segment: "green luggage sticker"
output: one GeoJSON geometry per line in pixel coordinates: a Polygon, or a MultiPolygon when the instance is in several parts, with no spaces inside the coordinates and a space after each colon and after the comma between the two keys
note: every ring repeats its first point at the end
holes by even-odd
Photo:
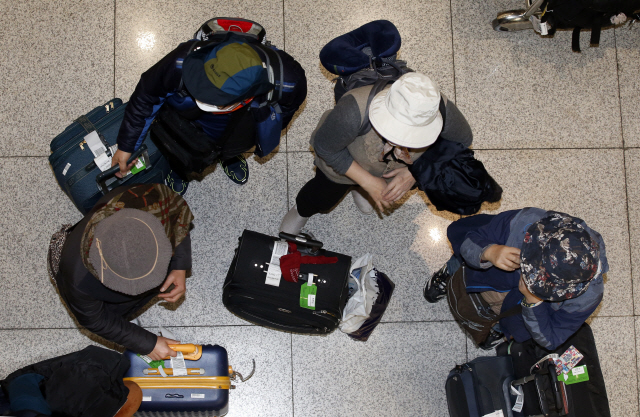
{"type": "Polygon", "coordinates": [[[568,373],[564,373],[558,376],[558,380],[565,383],[567,385],[587,381],[589,380],[589,377],[586,365],[576,367],[572,368],[568,373]]]}
{"type": "Polygon", "coordinates": [[[311,285],[305,283],[301,285],[300,300],[300,306],[307,309],[316,310],[316,301],[317,287],[315,284],[311,285]]]}

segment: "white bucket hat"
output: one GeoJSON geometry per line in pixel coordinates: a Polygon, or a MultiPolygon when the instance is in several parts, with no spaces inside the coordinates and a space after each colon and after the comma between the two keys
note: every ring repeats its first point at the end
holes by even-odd
{"type": "Polygon", "coordinates": [[[402,76],[389,88],[377,94],[372,101],[369,110],[369,116],[371,123],[378,133],[390,142],[397,145],[412,148],[420,148],[428,146],[435,142],[443,128],[443,120],[439,110],[439,105],[441,97],[438,85],[424,74],[412,72],[402,76]]]}

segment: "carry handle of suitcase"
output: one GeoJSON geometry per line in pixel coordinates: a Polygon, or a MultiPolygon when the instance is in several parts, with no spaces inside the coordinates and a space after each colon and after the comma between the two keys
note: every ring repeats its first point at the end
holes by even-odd
{"type": "MultiPolygon", "coordinates": [[[[168,346],[173,350],[177,352],[182,352],[185,360],[191,360],[195,361],[200,359],[202,355],[202,346],[195,344],[169,344],[168,346]]],[[[164,358],[165,360],[170,359],[170,357],[168,356],[164,358]]]]}
{"type": "Polygon", "coordinates": [[[322,242],[300,235],[295,235],[283,232],[280,232],[279,235],[280,238],[301,245],[308,247],[312,253],[316,253],[322,248],[323,244],[322,242]]]}
{"type": "MultiPolygon", "coordinates": [[[[106,195],[111,190],[121,185],[130,179],[134,174],[130,174],[122,178],[115,177],[115,174],[120,171],[119,165],[116,165],[96,176],[96,182],[101,192],[106,195]]],[[[145,170],[151,169],[152,165],[148,153],[147,147],[144,143],[139,149],[132,154],[127,163],[128,165],[138,158],[142,159],[145,165],[145,170]]]]}
{"type": "Polygon", "coordinates": [[[168,347],[177,352],[188,353],[195,353],[198,349],[197,345],[193,344],[169,344],[168,347]]]}

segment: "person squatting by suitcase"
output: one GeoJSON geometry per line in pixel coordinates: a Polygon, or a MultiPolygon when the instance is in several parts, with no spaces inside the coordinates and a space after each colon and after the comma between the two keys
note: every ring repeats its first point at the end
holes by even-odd
{"type": "Polygon", "coordinates": [[[456,106],[441,93],[437,84],[424,74],[412,72],[402,76],[375,96],[368,110],[369,119],[373,128],[364,135],[358,136],[372,85],[353,89],[345,94],[332,110],[325,112],[312,135],[310,142],[316,153],[315,164],[317,168],[315,177],[305,184],[296,197],[296,203],[282,220],[280,231],[297,235],[312,215],[329,210],[339,202],[353,186],[360,186],[358,190],[351,190],[357,207],[365,214],[373,214],[373,208],[363,193],[369,196],[381,212],[399,199],[414,186],[420,173],[412,171],[412,165],[439,137],[462,144],[467,147],[471,145],[473,138],[470,126],[456,106]],[[440,108],[445,108],[444,123],[440,108]]]}
{"type": "Polygon", "coordinates": [[[192,264],[190,231],[193,227],[193,214],[183,198],[163,184],[138,184],[119,187],[106,194],[80,222],[57,233],[52,240],[49,257],[49,270],[57,285],[60,295],[79,323],[93,333],[141,354],[146,354],[154,360],[177,355],[168,345],[179,342],[156,335],[126,320],[157,296],[168,302],[176,302],[186,293],[185,281],[192,264]]]}
{"type": "MultiPolygon", "coordinates": [[[[165,102],[174,110],[190,121],[217,145],[233,148],[233,155],[221,162],[227,176],[236,183],[242,185],[248,180],[248,166],[241,153],[250,150],[256,143],[256,123],[250,110],[251,102],[274,89],[261,58],[242,36],[230,33],[221,43],[210,42],[190,53],[198,41],[194,40],[182,43],[143,74],[129,102],[117,139],[118,148],[112,160],[112,166],[119,164],[122,176],[132,165],[126,166],[131,155],[142,143],[154,119],[165,102]]],[[[282,130],[286,127],[306,97],[306,79],[304,69],[286,51],[274,50],[281,58],[283,79],[282,96],[278,103],[282,113],[282,130]]],[[[176,175],[175,168],[168,183],[177,192],[186,193],[187,179],[176,175]]]]}
{"type": "MultiPolygon", "coordinates": [[[[604,286],[603,276],[609,269],[604,242],[600,234],[588,227],[583,220],[563,213],[535,208],[526,208],[519,210],[511,210],[495,215],[482,214],[454,221],[447,229],[447,235],[454,252],[450,260],[425,284],[424,297],[433,304],[447,295],[454,317],[459,309],[454,308],[461,297],[470,297],[469,293],[479,293],[496,315],[500,314],[499,324],[494,326],[484,342],[476,340],[482,348],[489,349],[506,338],[520,343],[532,339],[545,349],[553,350],[566,341],[596,309],[603,298],[604,286]],[[466,274],[460,273],[463,267],[466,274]],[[521,311],[516,310],[520,303],[521,311]]],[[[466,328],[464,320],[475,321],[479,314],[475,311],[458,321],[473,335],[473,329],[466,328]]]]}

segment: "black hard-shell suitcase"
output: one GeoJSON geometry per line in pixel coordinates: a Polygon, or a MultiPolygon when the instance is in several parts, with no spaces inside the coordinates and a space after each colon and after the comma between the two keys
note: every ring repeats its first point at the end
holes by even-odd
{"type": "Polygon", "coordinates": [[[163,183],[170,170],[169,163],[152,141],[147,138],[142,146],[132,155],[132,159],[139,156],[146,162],[146,168],[134,175],[130,175],[122,179],[115,178],[115,173],[118,169],[101,172],[94,161],[94,156],[86,142],[85,137],[94,130],[100,134],[102,143],[106,146],[111,146],[115,145],[126,107],[119,98],[115,98],[95,108],[85,115],[80,117],[52,140],[50,147],[52,154],[48,157],[56,179],[61,188],[83,214],[87,213],[104,194],[110,190],[128,182],[143,183],[163,183]]]}
{"type": "Polygon", "coordinates": [[[125,376],[125,380],[131,380],[135,382],[142,388],[143,400],[136,416],[222,416],[228,413],[229,391],[231,386],[232,376],[235,380],[235,374],[229,366],[227,353],[226,349],[218,345],[184,345],[171,346],[174,350],[184,351],[185,364],[190,374],[186,376],[174,376],[170,360],[165,360],[165,366],[163,370],[167,376],[163,377],[157,368],[150,368],[146,362],[131,351],[124,351],[132,366],[125,376]]]}
{"type": "MultiPolygon", "coordinates": [[[[266,285],[266,273],[275,243],[280,239],[244,229],[224,284],[223,293],[223,302],[229,311],[246,320],[265,327],[296,333],[315,334],[325,334],[337,329],[348,295],[348,282],[351,257],[341,254],[319,249],[314,253],[309,252],[302,255],[321,255],[338,258],[338,262],[333,264],[301,264],[300,275],[311,273],[316,274],[317,290],[315,311],[300,306],[301,286],[308,284],[304,281],[289,282],[281,278],[278,286],[266,285]]],[[[321,242],[288,236],[302,251],[306,247],[322,247],[321,242]]]]}

